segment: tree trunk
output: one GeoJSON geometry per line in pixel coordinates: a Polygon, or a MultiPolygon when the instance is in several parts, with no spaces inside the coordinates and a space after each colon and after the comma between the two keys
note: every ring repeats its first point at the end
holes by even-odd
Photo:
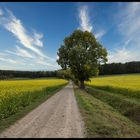
{"type": "Polygon", "coordinates": [[[80,83],[80,87],[81,89],[85,89],[85,85],[83,80],[81,80],[80,83]]]}

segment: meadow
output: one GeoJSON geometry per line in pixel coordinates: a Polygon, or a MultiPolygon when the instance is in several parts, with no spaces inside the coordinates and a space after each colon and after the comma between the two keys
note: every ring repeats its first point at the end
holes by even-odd
{"type": "Polygon", "coordinates": [[[0,123],[1,123],[7,118],[16,114],[22,110],[23,110],[29,107],[27,106],[35,106],[33,105],[37,102],[41,103],[47,97],[53,95],[52,93],[58,89],[62,88],[62,87],[68,83],[68,81],[61,79],[37,79],[35,80],[7,80],[5,81],[1,80],[0,83],[0,123]]]}
{"type": "Polygon", "coordinates": [[[140,74],[127,74],[125,75],[112,75],[95,77],[91,78],[91,82],[85,82],[86,86],[86,90],[84,91],[79,90],[75,87],[75,93],[81,113],[84,119],[87,130],[87,137],[140,137],[140,83],[140,74]]]}

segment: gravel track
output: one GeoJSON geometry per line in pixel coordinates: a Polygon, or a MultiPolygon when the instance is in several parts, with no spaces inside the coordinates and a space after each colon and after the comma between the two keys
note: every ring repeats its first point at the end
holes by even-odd
{"type": "Polygon", "coordinates": [[[1,139],[2,138],[6,137],[15,138],[80,138],[84,137],[84,131],[85,133],[84,126],[84,122],[83,122],[77,106],[76,100],[74,94],[73,87],[71,82],[69,82],[69,84],[61,90],[39,106],[26,115],[26,116],[19,120],[13,125],[8,128],[0,134],[1,139]]]}

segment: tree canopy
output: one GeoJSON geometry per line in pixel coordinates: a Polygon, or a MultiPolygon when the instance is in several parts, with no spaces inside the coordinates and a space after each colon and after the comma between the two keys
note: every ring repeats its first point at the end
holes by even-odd
{"type": "Polygon", "coordinates": [[[64,39],[64,43],[59,49],[57,55],[58,53],[59,58],[57,61],[60,66],[64,69],[70,68],[70,69],[76,80],[78,80],[80,84],[78,85],[82,88],[84,88],[84,81],[88,81],[91,76],[96,73],[98,73],[98,68],[100,63],[105,63],[107,60],[107,51],[96,39],[92,33],[87,31],[75,30],[72,34],[64,39]]]}

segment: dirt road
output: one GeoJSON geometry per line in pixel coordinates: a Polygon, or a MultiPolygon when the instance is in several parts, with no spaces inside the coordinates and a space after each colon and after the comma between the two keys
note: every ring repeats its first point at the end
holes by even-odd
{"type": "Polygon", "coordinates": [[[79,137],[84,137],[84,124],[81,118],[77,105],[74,94],[72,83],[70,82],[68,85],[53,96],[43,103],[38,107],[29,113],[24,117],[18,121],[13,125],[0,134],[0,137],[23,138],[65,138],[72,137],[70,138],[79,137]]]}

